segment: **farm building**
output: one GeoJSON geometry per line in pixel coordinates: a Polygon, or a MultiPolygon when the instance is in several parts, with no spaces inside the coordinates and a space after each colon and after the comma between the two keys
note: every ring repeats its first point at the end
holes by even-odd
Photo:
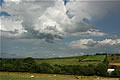
{"type": "Polygon", "coordinates": [[[107,71],[110,75],[114,70],[115,72],[115,69],[107,69],[107,71]]]}

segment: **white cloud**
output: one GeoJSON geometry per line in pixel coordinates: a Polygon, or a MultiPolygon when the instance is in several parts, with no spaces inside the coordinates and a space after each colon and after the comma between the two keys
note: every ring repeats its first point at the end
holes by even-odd
{"type": "Polygon", "coordinates": [[[97,44],[97,42],[91,39],[80,39],[82,40],[73,41],[70,43],[69,44],[70,47],[75,48],[87,49],[93,47],[97,44]]]}
{"type": "Polygon", "coordinates": [[[0,28],[1,34],[2,36],[11,37],[17,37],[21,36],[24,32],[28,32],[26,30],[25,31],[21,24],[23,22],[20,20],[16,20],[16,18],[8,17],[4,17],[3,15],[0,19],[0,28]]]}
{"type": "Polygon", "coordinates": [[[18,5],[19,3],[20,5],[21,0],[4,0],[5,4],[6,3],[12,2],[18,5]]]}
{"type": "Polygon", "coordinates": [[[59,2],[56,2],[55,6],[54,7],[50,7],[46,9],[46,10],[43,14],[43,15],[38,18],[38,20],[35,24],[35,25],[34,29],[40,32],[44,33],[48,33],[60,35],[62,36],[64,33],[63,27],[61,26],[62,22],[64,24],[66,20],[67,22],[67,16],[65,14],[66,11],[64,6],[63,3],[59,2]]]}
{"type": "Polygon", "coordinates": [[[81,39],[79,40],[70,42],[69,45],[71,48],[76,48],[80,49],[78,48],[83,49],[96,48],[102,47],[106,47],[107,49],[108,46],[114,49],[115,44],[116,45],[119,45],[120,47],[120,39],[112,40],[114,39],[106,39],[102,41],[96,41],[92,39],[81,39]]]}
{"type": "Polygon", "coordinates": [[[11,34],[9,35],[17,36],[19,35],[23,37],[21,38],[30,38],[45,39],[46,41],[50,41],[63,38],[66,36],[104,36],[107,34],[102,32],[101,32],[94,26],[83,21],[84,17],[85,18],[91,21],[96,17],[103,17],[108,11],[113,6],[108,5],[107,7],[106,4],[102,3],[99,4],[95,2],[96,3],[86,2],[82,2],[78,1],[74,2],[68,2],[66,6],[65,7],[64,2],[63,0],[57,1],[46,1],[46,2],[34,0],[26,0],[28,1],[20,0],[5,0],[5,2],[2,7],[2,11],[4,11],[8,12],[11,16],[12,17],[1,19],[3,20],[2,25],[3,27],[0,29],[4,32],[9,32],[10,34],[11,30],[13,32],[18,31],[17,33],[11,34]],[[16,4],[15,3],[15,2],[20,2],[16,4]],[[8,26],[10,25],[11,27],[8,26]],[[8,21],[8,25],[7,23],[8,21]]]}
{"type": "Polygon", "coordinates": [[[120,39],[113,40],[111,39],[106,39],[102,41],[98,41],[99,45],[120,45],[120,39]]]}
{"type": "Polygon", "coordinates": [[[20,2],[22,0],[4,0],[4,2],[20,2]]]}
{"type": "Polygon", "coordinates": [[[75,36],[100,36],[98,37],[103,36],[107,36],[109,34],[106,33],[95,30],[96,31],[87,30],[89,31],[83,32],[77,32],[70,35],[75,36]]]}
{"type": "Polygon", "coordinates": [[[73,0],[75,1],[68,2],[66,6],[67,10],[69,10],[69,13],[73,16],[75,16],[73,18],[77,21],[79,21],[83,19],[84,18],[86,18],[91,21],[91,20],[95,20],[101,18],[102,18],[112,10],[116,9],[117,7],[118,9],[117,1],[113,3],[114,2],[111,2],[108,0],[110,2],[104,2],[104,0],[103,1],[99,0],[94,0],[90,1],[90,0],[85,1],[79,0],[81,1],[77,0],[79,1],[73,0]],[[97,2],[98,1],[100,2],[97,2]]]}

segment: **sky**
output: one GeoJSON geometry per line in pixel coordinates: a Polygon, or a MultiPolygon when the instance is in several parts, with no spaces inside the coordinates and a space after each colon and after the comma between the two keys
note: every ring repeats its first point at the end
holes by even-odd
{"type": "Polygon", "coordinates": [[[40,58],[63,57],[68,56],[78,56],[99,53],[111,53],[115,54],[116,53],[120,54],[120,0],[0,0],[0,43],[0,53],[0,57],[7,58],[23,58],[27,57],[40,58]]]}

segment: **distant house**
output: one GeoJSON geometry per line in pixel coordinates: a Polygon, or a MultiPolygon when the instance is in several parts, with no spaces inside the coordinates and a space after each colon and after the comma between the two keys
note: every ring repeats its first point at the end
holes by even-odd
{"type": "Polygon", "coordinates": [[[107,71],[110,75],[114,70],[115,72],[115,69],[107,69],[107,71]]]}

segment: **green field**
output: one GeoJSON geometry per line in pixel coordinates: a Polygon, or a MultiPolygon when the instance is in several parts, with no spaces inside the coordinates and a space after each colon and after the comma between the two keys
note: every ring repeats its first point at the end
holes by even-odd
{"type": "Polygon", "coordinates": [[[88,56],[84,59],[80,61],[82,61],[86,62],[87,61],[94,61],[103,62],[105,58],[105,55],[94,55],[92,56],[88,56]]]}
{"type": "Polygon", "coordinates": [[[6,72],[0,72],[0,80],[94,80],[103,79],[110,80],[108,79],[116,80],[120,80],[117,78],[105,78],[103,77],[91,76],[92,77],[88,76],[90,77],[86,76],[81,76],[67,75],[62,75],[48,74],[43,74],[29,73],[20,73],[6,72]],[[29,77],[32,75],[34,75],[34,78],[29,77]]]}
{"type": "Polygon", "coordinates": [[[90,79],[77,79],[73,76],[70,76],[58,75],[55,76],[55,74],[37,74],[23,73],[0,73],[0,80],[92,80],[90,79]],[[33,78],[29,77],[32,75],[36,76],[33,78]]]}
{"type": "Polygon", "coordinates": [[[63,65],[83,65],[94,64],[92,63],[97,64],[104,61],[105,55],[94,55],[92,56],[85,56],[73,57],[59,58],[53,59],[55,58],[51,59],[47,59],[39,60],[35,60],[35,62],[39,64],[44,63],[48,63],[52,65],[56,64],[63,65]]]}

